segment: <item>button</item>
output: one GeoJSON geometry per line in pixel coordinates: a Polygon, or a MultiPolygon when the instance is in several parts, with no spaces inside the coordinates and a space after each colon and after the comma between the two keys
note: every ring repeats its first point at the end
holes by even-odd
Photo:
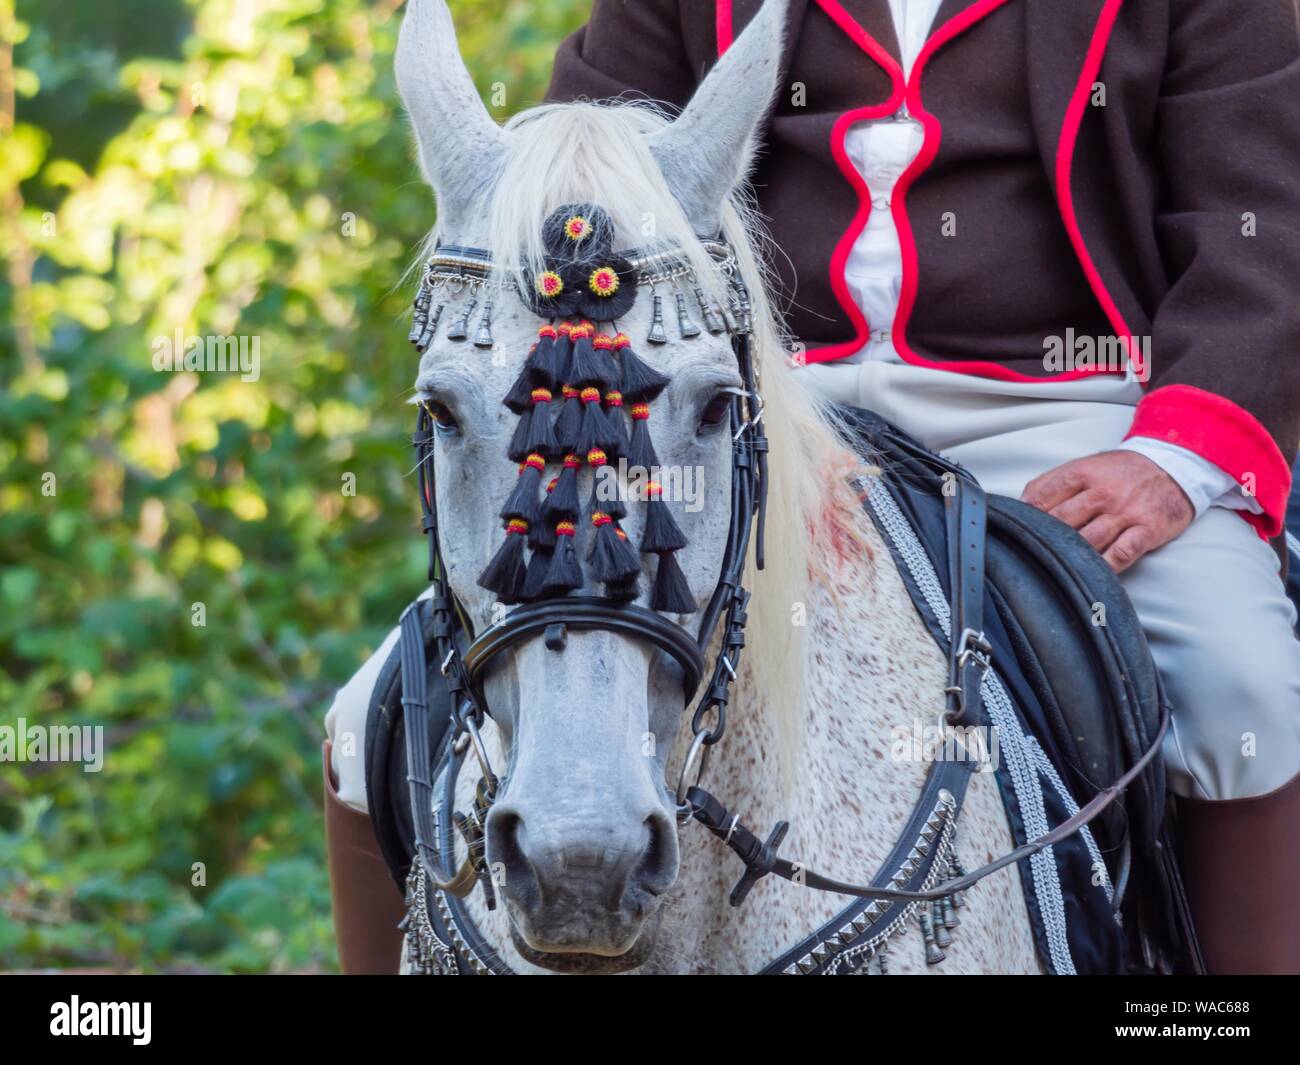
{"type": "Polygon", "coordinates": [[[873,208],[880,209],[885,209],[890,207],[892,202],[890,197],[885,195],[873,196],[871,201],[873,208]]]}

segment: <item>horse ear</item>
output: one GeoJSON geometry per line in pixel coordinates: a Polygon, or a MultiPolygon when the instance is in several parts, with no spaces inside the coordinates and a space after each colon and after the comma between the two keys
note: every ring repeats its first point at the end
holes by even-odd
{"type": "Polygon", "coordinates": [[[398,87],[414,126],[422,171],[437,195],[440,219],[444,222],[464,219],[471,202],[501,172],[507,145],[507,135],[487,112],[459,51],[452,18],[445,0],[408,0],[396,50],[395,70],[398,87]]]}
{"type": "Polygon", "coordinates": [[[650,147],[668,183],[699,235],[712,236],[719,230],[722,205],[748,173],[755,155],[758,129],[773,103],[781,60],[789,0],[764,0],[762,8],[704,79],[681,115],[669,126],[649,137],[650,147]]]}

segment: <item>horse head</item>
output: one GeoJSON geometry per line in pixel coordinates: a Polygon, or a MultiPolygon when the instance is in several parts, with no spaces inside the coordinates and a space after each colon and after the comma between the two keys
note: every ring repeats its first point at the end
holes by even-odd
{"type": "MultiPolygon", "coordinates": [[[[458,51],[450,14],[444,0],[409,0],[396,55],[397,82],[413,123],[422,170],[439,201],[435,240],[443,247],[483,249],[494,263],[493,282],[473,293],[450,285],[431,296],[445,308],[420,360],[415,391],[434,419],[439,535],[449,586],[478,632],[502,621],[521,602],[587,595],[652,611],[696,637],[700,617],[719,582],[732,526],[733,405],[746,388],[729,335],[704,315],[724,315],[732,274],[752,277],[760,347],[779,348],[737,197],[754,157],[756,134],[776,90],[786,2],[768,0],[674,121],[652,106],[579,103],[535,108],[500,126],[487,113],[458,51]],[[525,363],[541,350],[570,370],[580,357],[621,373],[604,382],[528,379],[525,363]],[[673,255],[680,275],[654,287],[611,254],[615,248],[673,255]],[[612,272],[595,279],[588,260],[576,274],[560,249],[568,224],[602,246],[612,272]],[[624,287],[617,315],[584,328],[582,310],[610,279],[624,287]],[[742,256],[724,277],[704,240],[722,233],[742,256]],[[546,303],[555,283],[588,287],[577,304],[546,303]],[[617,396],[632,364],[641,375],[635,395],[617,396]],[[658,468],[642,473],[626,459],[651,455],[658,468]],[[562,493],[577,505],[548,507],[562,493]]],[[[653,944],[661,901],[676,879],[679,858],[671,755],[683,747],[683,669],[660,645],[609,627],[569,628],[523,639],[494,659],[481,682],[503,760],[499,790],[487,819],[486,850],[521,955],[545,968],[615,970],[637,965],[653,944]]]]}

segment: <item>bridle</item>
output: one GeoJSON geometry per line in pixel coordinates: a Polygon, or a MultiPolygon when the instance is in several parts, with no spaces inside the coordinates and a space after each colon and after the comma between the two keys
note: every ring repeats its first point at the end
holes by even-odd
{"type": "MultiPolygon", "coordinates": [[[[482,861],[483,821],[499,786],[479,733],[489,711],[482,684],[500,654],[539,634],[554,651],[563,648],[568,630],[605,630],[649,643],[672,659],[682,672],[684,702],[695,705],[691,721],[693,739],[676,787],[678,821],[686,821],[694,811],[686,795],[697,782],[704,751],[724,738],[731,691],[744,647],[750,593],[743,585],[744,570],[752,542],[756,567],[763,569],[768,449],[758,375],[752,352],[752,308],[729,248],[718,240],[703,243],[725,278],[730,299],[718,318],[729,334],[743,388],[730,400],[731,514],[719,578],[692,634],[677,622],[633,602],[586,595],[565,595],[517,606],[500,621],[477,635],[449,585],[438,534],[434,429],[431,413],[421,405],[414,436],[422,527],[428,541],[430,597],[413,604],[402,616],[403,707],[407,717],[408,772],[417,855],[435,886],[461,894],[480,882],[491,892],[482,861]],[[433,842],[433,791],[427,735],[428,702],[424,688],[424,609],[431,615],[431,639],[453,710],[452,725],[458,750],[472,749],[482,773],[481,800],[464,827],[472,858],[456,872],[445,870],[433,842]],[[721,638],[710,669],[707,656],[721,626],[721,638]],[[458,630],[470,639],[463,649],[458,630]]],[[[424,283],[484,283],[494,270],[490,254],[476,248],[443,248],[429,262],[424,283]]],[[[674,253],[620,253],[651,287],[689,268],[683,258],[674,253]]]]}
{"type": "MultiPolygon", "coordinates": [[[[729,898],[738,907],[758,880],[770,873],[811,888],[871,901],[834,938],[874,934],[843,954],[871,958],[903,916],[920,908],[928,959],[943,958],[934,938],[965,890],[992,873],[1030,857],[1081,830],[1121,795],[1158,753],[1170,720],[1165,709],[1154,741],[1129,770],[1061,824],[970,873],[961,868],[952,845],[956,821],[973,767],[965,762],[940,762],[933,765],[902,838],[870,884],[851,884],[831,878],[777,855],[788,825],[781,821],[761,840],[700,783],[708,748],[724,738],[731,692],[744,646],[750,594],[742,582],[751,543],[757,568],[763,569],[768,444],[752,344],[752,309],[729,247],[717,240],[703,244],[726,279],[729,305],[716,313],[715,322],[728,333],[744,388],[731,399],[731,512],[720,576],[693,633],[661,614],[624,599],[577,594],[544,597],[516,607],[478,635],[450,587],[438,537],[434,429],[431,413],[421,405],[414,437],[423,532],[428,536],[430,597],[414,602],[402,616],[400,648],[408,778],[416,852],[412,868],[413,897],[422,913],[426,906],[425,877],[436,893],[462,898],[481,885],[490,909],[496,903],[485,857],[486,818],[500,786],[479,733],[488,713],[483,680],[502,653],[540,635],[551,650],[563,650],[568,631],[601,630],[650,643],[682,669],[684,704],[693,704],[692,739],[679,774],[675,795],[678,821],[696,820],[740,858],[746,869],[729,898]],[[425,648],[426,611],[430,638],[452,709],[451,751],[458,757],[472,750],[481,774],[472,810],[451,815],[469,853],[458,869],[447,869],[436,840],[425,648]],[[719,640],[710,670],[708,655],[719,640]]],[[[947,724],[979,720],[981,681],[990,663],[968,647],[987,647],[977,625],[964,629],[952,659],[947,724]]],[[[477,248],[442,247],[429,262],[415,306],[429,318],[429,290],[439,285],[486,285],[495,272],[490,254],[477,248]]],[[[619,254],[650,287],[689,271],[683,255],[672,252],[619,254]]],[[[977,566],[953,565],[978,574],[974,587],[954,583],[954,598],[978,616],[983,567],[982,546],[977,566]]],[[[804,957],[784,956],[772,971],[798,972],[829,971],[815,949],[804,957]]],[[[959,518],[983,503],[978,485],[952,511],[959,518]]],[[[428,323],[417,320],[411,340],[429,335],[428,323]]]]}

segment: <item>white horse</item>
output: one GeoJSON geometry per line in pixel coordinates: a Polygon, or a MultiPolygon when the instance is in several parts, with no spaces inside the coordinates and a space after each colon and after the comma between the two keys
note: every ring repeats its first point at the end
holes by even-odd
{"type": "MultiPolygon", "coordinates": [[[[921,621],[881,538],[861,506],[864,468],[790,370],[754,248],[758,231],[743,192],[760,123],[775,93],[786,0],[769,0],[674,122],[646,105],[580,103],[531,109],[501,127],[488,116],[460,56],[444,0],[409,0],[396,57],[398,83],[416,132],[422,169],[439,200],[435,240],[490,250],[495,263],[538,268],[543,219],[561,203],[596,202],[613,217],[620,248],[677,248],[690,257],[708,294],[721,299],[721,284],[697,235],[724,232],[755,303],[754,339],[771,445],[767,567],[746,577],[754,592],[744,665],[735,684],[727,735],[713,750],[705,781],[759,833],[781,818],[792,824],[781,853],[846,881],[868,880],[900,835],[928,769],[922,761],[895,757],[895,730],[934,725],[944,707],[945,659],[921,621]]],[[[732,854],[697,825],[675,823],[673,789],[689,738],[677,669],[647,644],[606,631],[572,632],[562,653],[533,638],[496,662],[484,689],[492,718],[484,737],[503,784],[488,821],[487,858],[505,873],[501,905],[489,912],[479,891],[467,903],[473,922],[506,963],[517,972],[747,973],[756,971],[838,913],[850,900],[767,876],[739,909],[728,906],[727,892],[743,870],[732,854]]],[[[501,608],[475,580],[503,536],[497,513],[517,474],[504,454],[516,419],[501,403],[542,323],[516,299],[495,307],[496,356],[440,336],[422,357],[415,389],[437,414],[437,507],[450,584],[479,629],[501,608]]],[[[694,597],[703,604],[717,582],[730,514],[730,439],[715,400],[741,387],[728,338],[706,335],[640,352],[672,380],[653,408],[654,439],[663,465],[701,471],[704,506],[673,510],[690,543],[678,556],[694,597]]],[[[1007,867],[968,891],[959,934],[942,965],[930,967],[914,920],[889,945],[890,972],[987,973],[1040,972],[1018,874],[1007,867]]],[[[970,869],[1014,846],[994,777],[975,773],[961,814],[957,851],[970,869]]],[[[618,326],[638,339],[650,323],[648,292],[618,326]]],[[[457,803],[469,807],[475,774],[462,773],[457,803]]],[[[639,514],[635,502],[625,526],[635,541],[639,514]]],[[[688,628],[697,614],[673,619],[688,628]]]]}

